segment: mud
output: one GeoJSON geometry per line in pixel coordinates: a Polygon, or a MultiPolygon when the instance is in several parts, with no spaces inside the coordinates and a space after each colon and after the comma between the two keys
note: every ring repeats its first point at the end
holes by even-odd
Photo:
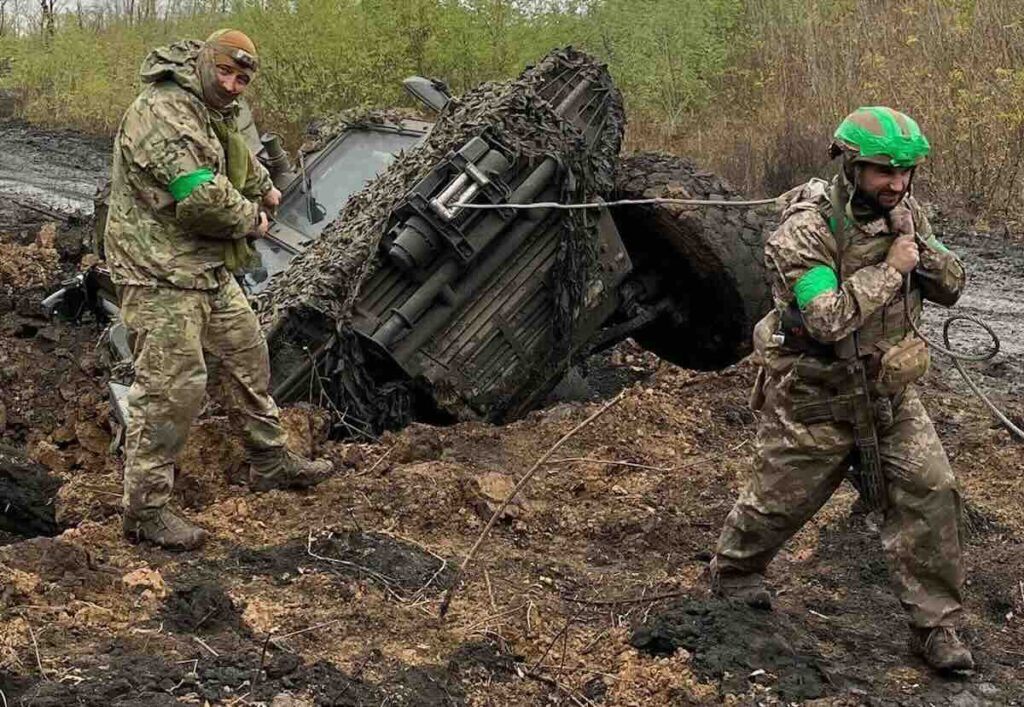
{"type": "MultiPolygon", "coordinates": [[[[965,314],[977,317],[990,324],[1000,339],[1000,353],[989,362],[965,365],[984,391],[999,397],[1020,397],[1024,390],[1024,276],[1024,250],[1020,242],[987,234],[960,232],[940,234],[940,239],[964,260],[968,275],[968,286],[957,305],[951,310],[928,304],[925,310],[925,332],[936,341],[942,343],[943,323],[950,314],[965,314]]],[[[988,351],[990,341],[987,333],[968,322],[957,322],[951,327],[950,334],[954,350],[975,353],[988,351]]],[[[956,391],[968,393],[968,388],[948,358],[940,354],[934,354],[933,363],[956,391]]]]}
{"type": "Polygon", "coordinates": [[[82,661],[74,683],[42,682],[23,689],[8,684],[10,698],[35,707],[66,707],[69,703],[85,707],[170,707],[183,703],[268,703],[295,696],[295,704],[340,707],[360,707],[383,704],[428,707],[464,705],[463,693],[456,681],[458,676],[438,666],[392,668],[392,674],[378,682],[348,675],[330,664],[319,661],[306,665],[292,654],[284,653],[269,656],[258,651],[177,661],[157,656],[132,652],[134,648],[114,642],[99,654],[82,661]]]}
{"type": "Polygon", "coordinates": [[[70,131],[41,130],[20,122],[0,122],[0,142],[3,146],[3,159],[0,163],[0,197],[8,201],[25,202],[24,210],[43,209],[66,214],[77,212],[86,215],[93,213],[92,199],[98,185],[108,175],[111,150],[110,140],[86,137],[70,131]]]}
{"type": "Polygon", "coordinates": [[[222,587],[211,583],[200,583],[175,590],[165,601],[165,604],[156,618],[173,631],[199,634],[231,630],[248,633],[242,622],[242,613],[222,587]]]}
{"type": "MultiPolygon", "coordinates": [[[[53,501],[62,483],[60,479],[51,475],[45,467],[27,460],[18,450],[0,444],[0,496],[3,500],[3,505],[0,509],[0,531],[11,538],[15,536],[32,537],[43,535],[51,536],[57,534],[59,527],[56,521],[53,501]]],[[[0,544],[4,544],[4,538],[0,535],[0,544]]]]}
{"type": "Polygon", "coordinates": [[[777,696],[787,702],[820,698],[825,694],[829,679],[821,657],[812,652],[813,639],[789,619],[735,604],[717,601],[691,601],[652,616],[647,623],[635,630],[630,641],[633,647],[655,656],[673,655],[680,647],[690,652],[699,674],[722,681],[723,690],[734,693],[745,692],[749,682],[772,685],[777,696]]]}
{"type": "Polygon", "coordinates": [[[250,571],[263,573],[275,577],[298,574],[305,568],[318,568],[343,580],[359,579],[366,580],[397,596],[435,596],[449,587],[454,578],[455,568],[454,563],[425,551],[414,543],[384,534],[357,530],[325,530],[304,539],[291,541],[280,546],[256,551],[242,551],[237,558],[239,565],[250,571]]]}

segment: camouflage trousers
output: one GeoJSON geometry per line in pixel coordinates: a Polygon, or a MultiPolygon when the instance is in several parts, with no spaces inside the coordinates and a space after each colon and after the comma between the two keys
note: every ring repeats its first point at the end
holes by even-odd
{"type": "MultiPolygon", "coordinates": [[[[892,574],[895,591],[913,626],[926,627],[953,625],[961,611],[963,572],[959,531],[960,497],[957,482],[932,424],[916,392],[910,387],[893,400],[893,422],[877,430],[889,501],[880,535],[892,574]]],[[[769,386],[757,437],[755,468],[725,522],[716,548],[716,562],[721,576],[763,572],[784,543],[821,508],[839,486],[853,458],[855,444],[850,424],[831,422],[804,425],[793,419],[787,384],[769,386]]]]}
{"type": "Polygon", "coordinates": [[[135,378],[129,391],[123,502],[126,510],[138,512],[163,506],[168,502],[173,485],[175,460],[184,445],[190,427],[201,410],[207,389],[208,369],[215,364],[218,371],[218,386],[212,386],[243,430],[247,448],[266,449],[285,446],[286,434],[280,424],[278,408],[268,392],[270,374],[267,344],[252,310],[236,280],[221,269],[217,290],[191,290],[168,287],[125,286],[121,295],[121,315],[132,336],[135,378]]]}

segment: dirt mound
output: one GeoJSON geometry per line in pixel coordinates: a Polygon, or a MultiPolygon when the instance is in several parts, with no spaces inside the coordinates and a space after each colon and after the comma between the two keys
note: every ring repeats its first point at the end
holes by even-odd
{"type": "Polygon", "coordinates": [[[61,481],[49,473],[47,468],[27,460],[19,450],[0,444],[0,493],[4,506],[0,515],[0,530],[10,534],[31,537],[57,534],[58,527],[52,502],[61,485],[61,481]]]}
{"type": "Polygon", "coordinates": [[[634,647],[655,656],[671,655],[681,648],[693,654],[693,663],[700,675],[720,680],[724,691],[734,693],[746,692],[749,682],[774,685],[776,694],[786,702],[819,698],[825,695],[829,680],[822,665],[823,659],[812,651],[813,639],[786,618],[732,603],[717,601],[690,601],[676,607],[656,614],[633,632],[630,642],[634,647]]]}
{"type": "Polygon", "coordinates": [[[291,541],[280,546],[257,551],[243,551],[238,558],[249,570],[275,576],[300,572],[303,567],[315,566],[343,578],[368,580],[384,590],[400,596],[435,596],[449,587],[454,577],[454,566],[448,560],[429,553],[416,544],[386,534],[353,530],[322,530],[303,540],[291,541]]]}
{"type": "Polygon", "coordinates": [[[230,629],[241,631],[243,627],[240,610],[222,587],[212,583],[201,583],[175,590],[165,601],[157,619],[165,622],[168,628],[175,631],[189,633],[206,633],[230,629]]]}
{"type": "Polygon", "coordinates": [[[111,646],[111,650],[83,661],[73,683],[43,682],[21,692],[12,690],[13,697],[36,707],[66,707],[69,703],[87,707],[171,707],[182,703],[249,704],[256,702],[279,704],[278,700],[291,697],[296,705],[331,705],[335,707],[358,707],[383,704],[429,707],[464,704],[461,691],[447,672],[440,668],[402,668],[378,683],[350,676],[324,661],[306,665],[292,654],[282,654],[268,658],[257,651],[227,656],[215,656],[197,660],[172,661],[158,656],[121,652],[120,646],[111,646]]]}

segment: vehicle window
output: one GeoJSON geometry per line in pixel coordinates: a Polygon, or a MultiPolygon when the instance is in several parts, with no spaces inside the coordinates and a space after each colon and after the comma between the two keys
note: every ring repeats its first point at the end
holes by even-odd
{"type": "Polygon", "coordinates": [[[298,230],[311,239],[317,238],[324,227],[336,217],[349,197],[390,164],[398,152],[412,146],[421,136],[370,130],[349,132],[342,140],[336,142],[312,164],[307,164],[307,175],[316,204],[311,204],[300,182],[295,188],[290,189],[278,211],[277,218],[298,230]],[[316,221],[316,216],[310,218],[310,210],[322,213],[323,217],[316,221]]]}

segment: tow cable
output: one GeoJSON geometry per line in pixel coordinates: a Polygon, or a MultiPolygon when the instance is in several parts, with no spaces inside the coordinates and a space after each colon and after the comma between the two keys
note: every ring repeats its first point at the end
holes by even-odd
{"type": "MultiPolygon", "coordinates": [[[[970,376],[963,366],[963,362],[986,362],[996,356],[1000,349],[1000,340],[991,326],[979,318],[969,314],[954,314],[946,318],[943,324],[943,345],[924,335],[909,315],[908,305],[911,281],[909,277],[905,279],[904,305],[908,320],[915,334],[934,350],[950,358],[953,364],[975,396],[982,402],[1007,430],[1020,440],[1024,442],[1024,431],[1010,420],[990,399],[970,376]],[[950,326],[956,321],[968,321],[978,326],[988,334],[992,343],[988,350],[978,354],[964,353],[953,350],[950,338],[950,326]]],[[[570,204],[543,202],[516,204],[487,204],[459,202],[452,207],[476,210],[517,210],[546,209],[565,210],[596,209],[623,206],[656,205],[710,206],[748,208],[778,203],[778,198],[751,200],[656,198],[628,199],[570,204]]],[[[924,243],[921,247],[931,247],[924,243]]]]}
{"type": "Polygon", "coordinates": [[[929,338],[922,332],[909,314],[909,301],[911,280],[908,276],[904,281],[904,305],[906,317],[916,335],[922,339],[929,347],[950,358],[958,371],[971,390],[988,408],[995,417],[1019,440],[1024,441],[1024,431],[1010,420],[989,398],[969,375],[961,362],[984,362],[990,360],[997,355],[1000,349],[1000,339],[990,325],[978,317],[966,314],[953,314],[947,317],[943,324],[943,346],[929,338]],[[950,338],[950,328],[955,321],[967,321],[976,325],[986,332],[990,338],[991,346],[987,351],[976,354],[958,352],[952,349],[950,338]]]}

